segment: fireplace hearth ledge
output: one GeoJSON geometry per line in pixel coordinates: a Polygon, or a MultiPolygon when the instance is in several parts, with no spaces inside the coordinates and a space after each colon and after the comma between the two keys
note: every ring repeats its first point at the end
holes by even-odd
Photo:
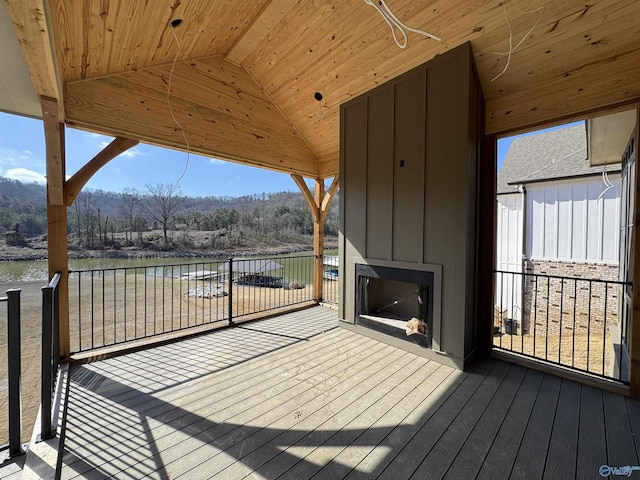
{"type": "Polygon", "coordinates": [[[371,329],[360,325],[356,325],[340,319],[339,326],[348,330],[392,346],[437,362],[446,366],[460,370],[464,370],[465,365],[467,365],[469,360],[474,356],[475,350],[465,360],[442,351],[431,348],[424,348],[419,346],[371,329]]]}

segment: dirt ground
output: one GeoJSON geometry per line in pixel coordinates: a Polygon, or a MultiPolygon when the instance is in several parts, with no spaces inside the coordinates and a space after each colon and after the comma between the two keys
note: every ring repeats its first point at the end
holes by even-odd
{"type": "Polygon", "coordinates": [[[578,334],[574,336],[570,333],[566,333],[561,338],[557,335],[553,336],[514,335],[503,334],[494,336],[494,345],[518,353],[523,353],[567,366],[577,368],[601,375],[612,375],[613,369],[612,341],[611,336],[608,332],[606,341],[603,341],[603,333],[592,333],[589,337],[585,334],[578,334]],[[603,349],[604,351],[604,370],[603,367],[603,349]]]}

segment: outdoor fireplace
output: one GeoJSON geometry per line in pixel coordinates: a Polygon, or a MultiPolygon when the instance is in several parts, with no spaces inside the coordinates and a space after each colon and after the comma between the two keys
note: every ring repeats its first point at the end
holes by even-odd
{"type": "MultiPolygon", "coordinates": [[[[478,321],[481,301],[478,268],[480,250],[479,185],[489,186],[480,176],[479,169],[483,134],[484,104],[470,46],[466,44],[437,56],[428,62],[351,99],[341,106],[340,196],[339,281],[340,298],[338,312],[343,327],[421,356],[461,369],[470,361],[479,344],[478,321]],[[426,323],[427,333],[407,336],[404,328],[413,317],[426,323]]],[[[490,248],[484,248],[485,257],[490,254],[490,248]]]]}
{"type": "Polygon", "coordinates": [[[432,348],[433,322],[433,304],[434,276],[433,272],[372,265],[356,264],[356,324],[411,342],[426,348],[432,348]],[[417,325],[413,333],[408,335],[407,325],[410,322],[417,325]]]}

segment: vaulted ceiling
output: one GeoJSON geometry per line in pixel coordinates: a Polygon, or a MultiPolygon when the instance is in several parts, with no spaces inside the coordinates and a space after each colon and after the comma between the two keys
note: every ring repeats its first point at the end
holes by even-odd
{"type": "Polygon", "coordinates": [[[453,0],[387,0],[388,6],[403,23],[441,37],[441,42],[410,32],[406,49],[398,48],[385,21],[373,7],[359,0],[5,0],[37,94],[59,99],[63,118],[68,125],[149,143],[312,177],[328,177],[337,174],[339,151],[339,104],[462,43],[470,41],[486,101],[486,133],[495,134],[512,132],[578,115],[605,106],[634,101],[640,96],[640,3],[636,0],[453,0]],[[170,22],[181,18],[181,25],[172,28],[170,22]]]}

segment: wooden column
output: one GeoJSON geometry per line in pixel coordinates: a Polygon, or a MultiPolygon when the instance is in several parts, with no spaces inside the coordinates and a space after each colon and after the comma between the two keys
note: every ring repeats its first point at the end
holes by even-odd
{"type": "Polygon", "coordinates": [[[635,399],[640,400],[640,236],[640,185],[638,171],[638,167],[640,159],[639,151],[637,147],[638,140],[640,140],[640,105],[637,109],[636,129],[635,132],[636,136],[635,183],[635,205],[633,205],[632,258],[631,257],[632,279],[632,312],[629,321],[629,328],[628,337],[630,366],[629,371],[629,376],[631,395],[635,399]]]}
{"type": "Polygon", "coordinates": [[[48,254],[48,270],[50,279],[57,271],[62,273],[59,285],[60,350],[61,361],[68,361],[70,356],[69,317],[68,268],[67,213],[65,186],[65,153],[64,124],[59,122],[58,111],[58,102],[54,99],[46,97],[41,97],[40,102],[42,107],[45,137],[46,151],[47,197],[47,214],[48,228],[47,232],[48,254]]]}
{"type": "Polygon", "coordinates": [[[339,185],[339,176],[334,177],[332,183],[326,193],[324,190],[324,179],[320,178],[314,179],[314,192],[312,194],[301,176],[291,174],[292,178],[298,186],[307,202],[311,212],[314,223],[314,273],[313,277],[314,291],[314,297],[318,302],[322,301],[323,295],[323,263],[324,241],[324,225],[331,201],[337,190],[339,185]]]}
{"type": "MultiPolygon", "coordinates": [[[[324,242],[324,220],[318,214],[318,218],[314,220],[314,293],[314,297],[319,303],[323,298],[323,264],[324,242]]],[[[324,179],[314,179],[314,202],[318,207],[320,213],[321,203],[324,197],[324,179]]]]}

